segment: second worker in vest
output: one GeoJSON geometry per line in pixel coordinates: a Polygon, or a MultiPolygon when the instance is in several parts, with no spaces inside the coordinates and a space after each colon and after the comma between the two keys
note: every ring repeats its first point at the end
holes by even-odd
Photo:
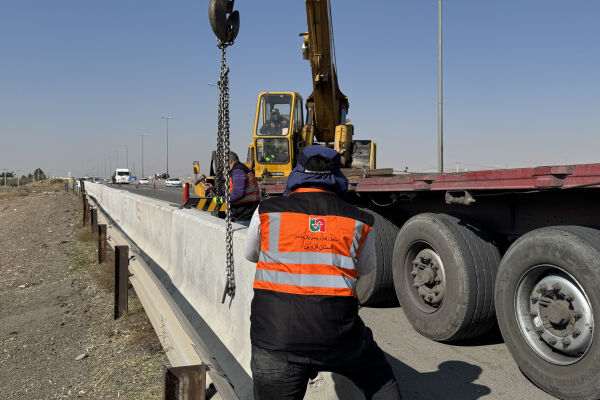
{"type": "MultiPolygon", "coordinates": [[[[260,197],[260,193],[257,182],[253,174],[246,165],[240,162],[237,154],[233,152],[229,152],[229,159],[228,157],[230,171],[229,186],[230,194],[231,212],[232,220],[239,223],[250,220],[259,203],[260,197]]],[[[209,191],[214,189],[213,185],[209,183],[204,183],[204,190],[209,191]]]]}
{"type": "Polygon", "coordinates": [[[296,166],[289,176],[285,195],[264,200],[255,212],[249,226],[245,253],[248,261],[257,262],[254,284],[254,295],[251,306],[251,338],[252,348],[251,365],[255,399],[303,399],[308,381],[320,371],[329,371],[343,375],[352,380],[368,399],[401,399],[392,369],[366,326],[358,315],[358,302],[356,296],[356,279],[370,271],[375,262],[375,238],[371,231],[375,220],[371,215],[344,201],[348,182],[340,170],[340,156],[335,150],[318,145],[305,148],[300,155],[296,166]]]}

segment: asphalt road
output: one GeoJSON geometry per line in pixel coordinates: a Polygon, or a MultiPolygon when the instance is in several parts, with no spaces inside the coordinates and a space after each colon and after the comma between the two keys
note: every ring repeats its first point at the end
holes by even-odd
{"type": "Polygon", "coordinates": [[[183,200],[183,189],[180,187],[165,187],[163,182],[156,183],[155,189],[152,183],[148,185],[138,185],[138,187],[134,184],[124,184],[120,185],[112,184],[106,185],[113,188],[119,188],[122,190],[126,190],[130,192],[165,201],[175,204],[182,204],[183,200]]]}
{"type": "MultiPolygon", "coordinates": [[[[485,336],[456,344],[446,344],[434,342],[419,335],[412,327],[405,317],[400,307],[392,308],[362,308],[359,313],[365,322],[373,331],[375,339],[386,354],[393,368],[405,399],[438,399],[473,400],[482,398],[507,400],[522,399],[546,400],[554,398],[536,387],[521,373],[506,347],[498,330],[494,330],[485,336]]],[[[122,185],[121,189],[178,204],[182,201],[182,189],[157,186],[154,191],[152,185],[139,187],[122,185]]]]}
{"type": "Polygon", "coordinates": [[[404,399],[440,399],[471,400],[483,398],[509,400],[520,399],[545,400],[554,398],[536,387],[521,373],[507,349],[497,328],[485,336],[455,344],[445,344],[432,341],[421,336],[415,331],[405,317],[400,307],[393,308],[361,308],[360,314],[366,324],[373,330],[374,338],[386,354],[398,380],[404,399]]]}

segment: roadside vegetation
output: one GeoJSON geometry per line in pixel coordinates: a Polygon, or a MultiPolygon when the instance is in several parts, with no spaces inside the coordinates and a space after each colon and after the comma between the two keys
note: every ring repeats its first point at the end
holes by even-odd
{"type": "Polygon", "coordinates": [[[20,188],[0,188],[0,269],[0,368],[3,372],[0,387],[3,399],[87,398],[92,399],[162,399],[163,371],[168,361],[156,334],[132,288],[129,292],[129,312],[118,320],[113,319],[114,254],[110,249],[105,263],[97,263],[97,237],[91,233],[89,225],[82,227],[82,203],[80,198],[64,191],[64,182],[45,181],[28,184],[20,188]]]}

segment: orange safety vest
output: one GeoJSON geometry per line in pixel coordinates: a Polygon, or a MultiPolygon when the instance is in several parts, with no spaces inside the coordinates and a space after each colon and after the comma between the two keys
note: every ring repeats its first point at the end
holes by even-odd
{"type": "MultiPolygon", "coordinates": [[[[253,288],[277,292],[304,295],[347,296],[355,296],[357,276],[355,265],[362,244],[373,227],[351,216],[314,214],[303,212],[299,210],[261,212],[259,207],[261,246],[253,288]]],[[[316,192],[332,194],[323,190],[311,188],[300,188],[290,194],[316,192]]]]}
{"type": "MultiPolygon", "coordinates": [[[[245,194],[241,199],[231,203],[231,205],[236,205],[260,200],[260,191],[256,180],[252,172],[248,172],[246,175],[246,179],[245,194]]],[[[231,175],[229,178],[229,188],[230,192],[233,191],[233,181],[231,175]]]]}

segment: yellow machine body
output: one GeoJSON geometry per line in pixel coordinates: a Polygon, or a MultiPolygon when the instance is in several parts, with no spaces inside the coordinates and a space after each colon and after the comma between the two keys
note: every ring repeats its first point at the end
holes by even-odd
{"type": "Polygon", "coordinates": [[[332,147],[341,154],[343,167],[350,168],[370,169],[375,168],[375,157],[376,145],[371,141],[353,141],[354,127],[346,118],[349,106],[348,99],[339,88],[334,54],[330,4],[330,0],[305,0],[308,32],[300,34],[303,39],[302,50],[303,58],[310,62],[313,91],[306,100],[306,119],[303,114],[304,109],[301,96],[295,92],[263,92],[258,95],[252,145],[248,148],[253,162],[256,178],[283,177],[288,176],[296,164],[297,155],[304,147],[316,144],[332,147]],[[272,122],[271,114],[275,108],[286,121],[283,125],[278,124],[270,129],[264,127],[272,122]]]}
{"type": "Polygon", "coordinates": [[[303,99],[297,92],[261,92],[258,97],[254,127],[253,140],[249,147],[250,163],[253,164],[255,175],[259,178],[285,176],[289,175],[295,164],[297,152],[307,145],[302,139],[302,134],[304,125],[303,112],[303,99]],[[274,123],[273,115],[275,109],[279,117],[274,123]]]}
{"type": "MultiPolygon", "coordinates": [[[[308,31],[300,34],[302,38],[302,57],[310,62],[311,69],[312,93],[306,98],[306,104],[297,92],[287,91],[262,92],[258,95],[252,141],[248,148],[247,165],[253,170],[257,179],[268,178],[287,177],[296,165],[297,157],[304,147],[318,144],[333,148],[341,154],[342,168],[375,169],[376,147],[372,140],[354,140],[354,127],[346,118],[349,106],[348,98],[341,91],[339,87],[335,62],[333,31],[331,20],[330,0],[305,0],[308,31]]],[[[204,190],[195,185],[195,191],[198,196],[205,197],[204,190]]]]}

